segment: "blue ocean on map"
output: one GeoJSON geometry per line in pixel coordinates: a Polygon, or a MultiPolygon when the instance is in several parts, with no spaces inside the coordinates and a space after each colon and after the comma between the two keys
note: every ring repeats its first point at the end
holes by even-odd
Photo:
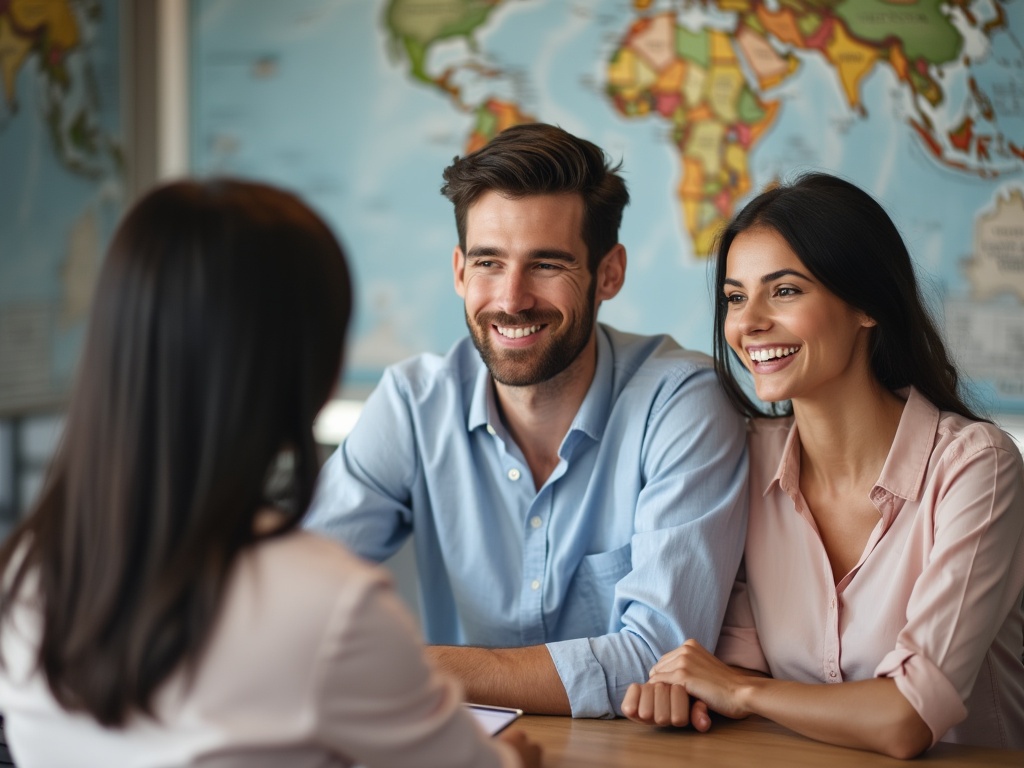
{"type": "MultiPolygon", "coordinates": [[[[451,207],[439,193],[442,169],[463,151],[476,117],[412,74],[404,52],[393,49],[385,18],[388,2],[297,0],[288,3],[194,0],[190,136],[192,165],[201,172],[249,175],[282,183],[303,193],[331,221],[350,252],[358,284],[359,311],[352,335],[347,386],[358,392],[372,385],[385,365],[420,351],[443,352],[466,331],[461,304],[452,288],[451,258],[456,236],[451,207]]],[[[431,47],[425,66],[432,74],[453,66],[465,103],[492,97],[516,101],[529,114],[595,141],[623,165],[632,196],[620,236],[630,256],[625,290],[601,309],[601,320],[633,332],[668,332],[688,347],[710,351],[711,331],[707,260],[692,248],[676,193],[682,169],[669,124],[656,114],[627,118],[617,112],[605,91],[607,65],[636,16],[629,3],[608,1],[552,3],[528,0],[500,4],[469,42],[461,37],[431,47]]],[[[999,390],[995,379],[1024,378],[1024,295],[990,296],[979,314],[962,266],[973,252],[976,220],[1009,190],[1024,188],[1024,164],[1020,160],[992,179],[938,162],[907,123],[912,111],[907,88],[888,67],[877,67],[861,84],[862,113],[850,108],[834,71],[820,55],[798,51],[799,71],[779,85],[759,92],[761,99],[780,101],[779,118],[750,153],[751,195],[764,185],[815,168],[837,173],[869,189],[892,214],[914,254],[936,313],[944,318],[948,305],[957,307],[960,345],[986,333],[989,306],[1006,307],[1001,317],[1021,328],[1018,345],[1000,359],[979,362],[978,391],[998,409],[1024,411],[1024,394],[999,390]]],[[[974,77],[1005,83],[1000,127],[1008,137],[1024,138],[1024,60],[1013,36],[995,33],[988,60],[975,62],[974,77]]],[[[732,16],[695,6],[678,17],[689,29],[731,29],[732,16]]],[[[963,70],[951,67],[944,79],[951,127],[967,89],[963,70]]],[[[1010,28],[1024,28],[1024,8],[1009,2],[1010,28]]]]}

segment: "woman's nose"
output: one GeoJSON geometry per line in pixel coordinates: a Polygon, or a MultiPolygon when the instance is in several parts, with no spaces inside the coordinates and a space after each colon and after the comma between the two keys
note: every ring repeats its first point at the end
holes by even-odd
{"type": "Polygon", "coordinates": [[[744,303],[735,320],[737,329],[745,335],[753,335],[768,330],[771,326],[771,320],[763,301],[755,297],[750,297],[744,303]]]}

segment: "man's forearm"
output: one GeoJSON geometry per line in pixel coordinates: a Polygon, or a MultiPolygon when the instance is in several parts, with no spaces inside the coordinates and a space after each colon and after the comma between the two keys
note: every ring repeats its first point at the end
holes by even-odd
{"type": "Polygon", "coordinates": [[[567,694],[546,646],[539,645],[521,648],[495,649],[454,646],[431,646],[427,648],[428,655],[441,670],[462,681],[467,700],[476,703],[520,708],[527,712],[537,714],[570,715],[571,709],[567,694]]]}

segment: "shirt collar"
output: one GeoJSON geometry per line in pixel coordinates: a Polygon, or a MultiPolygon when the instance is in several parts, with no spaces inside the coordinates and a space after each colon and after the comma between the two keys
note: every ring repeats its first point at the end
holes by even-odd
{"type": "Polygon", "coordinates": [[[609,418],[612,396],[613,377],[615,361],[611,343],[603,326],[595,323],[595,334],[597,341],[597,357],[594,378],[569,430],[570,435],[575,431],[583,432],[595,441],[599,441],[603,435],[609,418]]]}
{"type": "Polygon", "coordinates": [[[916,500],[920,495],[925,479],[928,465],[933,449],[940,416],[939,410],[912,386],[896,393],[907,399],[893,443],[876,485],[895,495],[910,501],[916,500]]]}
{"type": "Polygon", "coordinates": [[[479,427],[493,424],[496,428],[500,422],[494,391],[493,384],[488,368],[481,361],[474,381],[467,421],[467,428],[470,432],[479,427]]]}
{"type": "MultiPolygon", "coordinates": [[[[940,414],[937,408],[912,386],[897,392],[899,396],[907,398],[894,440],[875,486],[907,500],[916,500],[921,491],[932,451],[940,414]]],[[[791,497],[798,488],[800,473],[800,458],[798,429],[794,419],[790,429],[777,470],[764,492],[764,496],[768,495],[776,484],[791,497]]]]}
{"type": "MultiPolygon", "coordinates": [[[[601,439],[608,420],[612,391],[614,364],[614,353],[606,331],[600,324],[595,324],[595,334],[597,341],[597,360],[594,378],[569,430],[569,436],[575,431],[583,432],[596,442],[601,439]]],[[[467,430],[472,431],[478,427],[491,425],[496,430],[504,431],[501,421],[492,379],[486,365],[481,363],[474,382],[467,421],[467,430]]]]}
{"type": "Polygon", "coordinates": [[[800,466],[800,457],[798,431],[795,420],[791,418],[791,427],[784,446],[776,473],[765,489],[762,495],[766,497],[773,489],[777,485],[785,492],[792,497],[799,486],[800,466]]]}

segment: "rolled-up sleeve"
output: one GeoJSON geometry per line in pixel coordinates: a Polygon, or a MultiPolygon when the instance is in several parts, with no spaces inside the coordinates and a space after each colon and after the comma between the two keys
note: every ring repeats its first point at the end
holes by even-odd
{"type": "Polygon", "coordinates": [[[997,430],[979,424],[974,435],[945,452],[938,467],[925,487],[921,507],[932,504],[934,542],[922,545],[928,560],[913,587],[907,607],[907,623],[897,637],[896,647],[882,659],[874,674],[891,678],[932,731],[934,743],[967,715],[966,705],[988,650],[1024,587],[1024,488],[1020,455],[1009,442],[989,439],[997,430]]]}
{"type": "Polygon", "coordinates": [[[943,671],[922,654],[905,648],[899,648],[886,655],[876,671],[876,675],[893,678],[899,690],[910,703],[929,727],[933,735],[933,745],[950,728],[966,716],[967,710],[955,687],[948,680],[943,671]]]}

